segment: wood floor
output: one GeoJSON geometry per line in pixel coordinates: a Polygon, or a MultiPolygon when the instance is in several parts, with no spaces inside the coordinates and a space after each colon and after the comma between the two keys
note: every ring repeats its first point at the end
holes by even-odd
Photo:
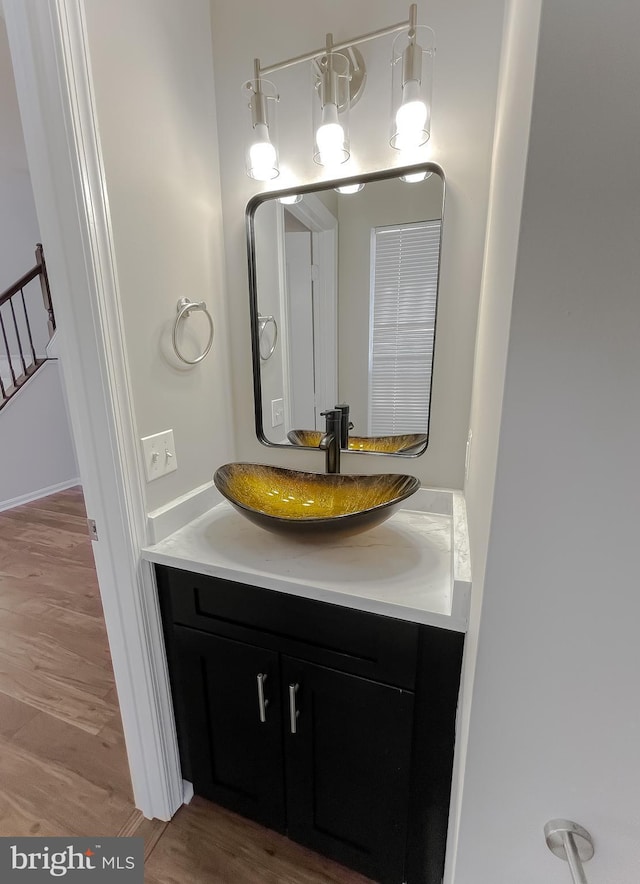
{"type": "Polygon", "coordinates": [[[135,835],[145,837],[145,884],[264,884],[366,884],[367,879],[313,853],[268,830],[198,798],[180,810],[169,824],[144,820],[133,804],[120,717],[81,489],[71,489],[0,514],[0,836],[39,835],[135,835]]]}

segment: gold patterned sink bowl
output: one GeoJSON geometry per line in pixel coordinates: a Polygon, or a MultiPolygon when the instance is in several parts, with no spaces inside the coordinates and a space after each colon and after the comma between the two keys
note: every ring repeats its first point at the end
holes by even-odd
{"type": "MultiPolygon", "coordinates": [[[[393,454],[417,454],[424,450],[427,440],[427,434],[399,434],[383,436],[349,436],[348,451],[363,451],[393,454]]],[[[323,435],[321,431],[293,429],[287,434],[289,441],[294,445],[317,448],[323,435]]]]}
{"type": "Polygon", "coordinates": [[[401,502],[419,489],[419,479],[408,475],[386,474],[372,475],[320,474],[250,463],[230,463],[219,468],[214,475],[215,485],[227,500],[244,516],[261,527],[274,532],[311,536],[356,534],[374,527],[388,518],[401,502]]]}

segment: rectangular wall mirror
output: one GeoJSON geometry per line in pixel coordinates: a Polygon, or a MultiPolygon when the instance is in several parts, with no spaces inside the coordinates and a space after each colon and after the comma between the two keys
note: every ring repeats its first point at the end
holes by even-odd
{"type": "Polygon", "coordinates": [[[247,207],[247,221],[256,429],[259,440],[268,445],[318,447],[326,423],[322,412],[347,402],[350,421],[349,450],[414,456],[423,452],[428,444],[431,383],[433,367],[441,240],[445,190],[442,170],[433,163],[334,182],[256,196],[247,207]]]}

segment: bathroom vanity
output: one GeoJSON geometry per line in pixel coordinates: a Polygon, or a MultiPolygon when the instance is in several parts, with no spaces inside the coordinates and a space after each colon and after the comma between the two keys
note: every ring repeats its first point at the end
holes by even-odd
{"type": "Polygon", "coordinates": [[[429,164],[362,176],[355,189],[345,191],[334,182],[306,185],[294,191],[260,193],[250,201],[246,214],[256,433],[262,444],[288,451],[293,461],[302,448],[325,450],[327,475],[248,463],[226,464],[217,470],[214,484],[239,512],[226,501],[142,553],[156,568],[183,772],[198,793],[385,884],[441,884],[447,835],[459,684],[471,586],[465,505],[460,493],[422,489],[411,474],[340,475],[340,453],[413,458],[427,449],[445,180],[440,166],[429,164]],[[361,528],[371,519],[367,533],[343,537],[342,526],[361,528]]]}
{"type": "Polygon", "coordinates": [[[299,542],[272,535],[249,523],[224,502],[143,553],[156,567],[183,771],[197,793],[286,835],[380,882],[436,884],[442,877],[449,807],[458,689],[470,591],[470,579],[464,501],[458,493],[421,490],[383,525],[361,535],[329,543],[299,542]]]}

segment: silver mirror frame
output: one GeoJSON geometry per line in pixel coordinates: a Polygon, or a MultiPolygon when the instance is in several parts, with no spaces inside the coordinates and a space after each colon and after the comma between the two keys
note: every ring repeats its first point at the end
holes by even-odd
{"type": "MultiPolygon", "coordinates": [[[[446,186],[444,170],[436,163],[428,162],[410,166],[396,167],[377,172],[326,181],[322,181],[281,190],[269,190],[253,196],[246,205],[245,221],[247,248],[249,300],[250,313],[255,426],[258,441],[267,447],[280,449],[309,451],[317,448],[270,441],[265,435],[262,410],[262,393],[258,298],[255,235],[255,214],[259,206],[265,202],[287,196],[302,195],[349,185],[387,180],[422,171],[428,171],[436,174],[442,179],[442,231],[444,231],[446,186]]],[[[431,397],[437,345],[437,327],[443,234],[441,234],[438,258],[438,293],[434,325],[434,342],[432,368],[429,384],[429,411],[426,432],[427,440],[421,450],[409,453],[397,452],[349,451],[350,454],[411,458],[421,456],[428,448],[431,413],[431,397]]]]}

